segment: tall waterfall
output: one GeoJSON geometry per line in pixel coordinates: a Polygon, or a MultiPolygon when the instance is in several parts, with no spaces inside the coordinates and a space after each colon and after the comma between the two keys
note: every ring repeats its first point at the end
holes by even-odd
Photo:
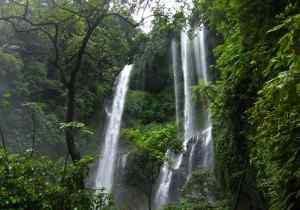
{"type": "MultiPolygon", "coordinates": [[[[168,203],[168,199],[170,186],[172,179],[173,174],[173,170],[171,169],[170,162],[167,160],[173,159],[172,157],[172,153],[169,149],[166,153],[166,155],[167,161],[165,161],[160,171],[159,180],[159,184],[154,199],[154,205],[157,209],[158,208],[162,205],[168,203]]],[[[171,44],[172,65],[174,84],[175,99],[176,107],[176,120],[177,128],[179,128],[180,124],[180,109],[179,111],[180,89],[179,85],[180,83],[179,77],[178,58],[177,47],[177,43],[175,39],[172,39],[171,44]]]]}
{"type": "MultiPolygon", "coordinates": [[[[184,86],[184,124],[183,122],[184,129],[184,133],[183,150],[187,150],[187,145],[190,139],[196,134],[195,113],[195,104],[193,103],[192,96],[193,77],[193,73],[192,56],[192,52],[190,39],[187,33],[187,31],[181,31],[181,57],[182,67],[184,86]]],[[[175,162],[175,168],[177,169],[181,166],[183,158],[183,154],[181,153],[175,162]]]]}
{"type": "MultiPolygon", "coordinates": [[[[196,31],[196,35],[193,42],[194,48],[195,57],[199,59],[195,59],[196,63],[197,75],[199,80],[203,80],[206,85],[208,84],[209,80],[208,68],[207,61],[207,45],[205,44],[206,32],[204,25],[201,25],[199,29],[196,31]]],[[[202,131],[202,136],[204,136],[204,140],[202,148],[203,158],[201,166],[210,169],[214,168],[213,167],[213,152],[212,131],[212,126],[210,118],[209,112],[206,111],[202,114],[204,114],[203,119],[204,123],[202,131]]]]}
{"type": "Polygon", "coordinates": [[[202,79],[207,84],[208,80],[209,82],[208,73],[207,56],[207,52],[206,48],[205,39],[206,32],[204,27],[202,24],[199,29],[196,31],[196,35],[193,41],[195,57],[198,59],[195,59],[196,63],[196,65],[197,75],[199,80],[202,79]]]}
{"type": "Polygon", "coordinates": [[[171,193],[175,190],[170,190],[174,182],[173,180],[177,173],[184,173],[186,182],[192,175],[192,171],[197,167],[213,168],[213,157],[212,132],[209,114],[207,111],[201,111],[202,124],[200,127],[196,122],[197,110],[196,105],[192,98],[192,86],[195,85],[195,81],[202,80],[207,84],[209,80],[207,62],[207,53],[205,39],[205,29],[202,25],[199,29],[195,30],[195,35],[192,41],[186,31],[182,31],[180,36],[181,52],[181,67],[183,78],[183,87],[178,86],[179,82],[178,59],[177,54],[176,41],[172,40],[171,46],[172,56],[172,64],[174,79],[174,85],[176,100],[176,111],[177,125],[179,125],[180,115],[178,104],[179,97],[178,94],[180,88],[183,88],[184,97],[183,118],[183,130],[184,134],[183,141],[183,152],[176,156],[172,155],[172,152],[168,151],[166,155],[169,161],[166,161],[162,167],[160,173],[157,190],[154,199],[154,204],[157,209],[171,201],[171,193]],[[195,157],[200,151],[201,153],[201,164],[195,165],[195,157]],[[197,147],[197,146],[201,140],[201,151],[197,147]],[[170,159],[173,164],[169,164],[170,159]]]}
{"type": "Polygon", "coordinates": [[[106,192],[111,192],[113,185],[114,173],[117,154],[119,136],[123,112],[131,73],[133,65],[126,65],[120,73],[117,80],[117,84],[110,113],[108,115],[108,123],[107,121],[105,136],[100,158],[96,176],[95,185],[96,189],[105,188],[106,192]]]}

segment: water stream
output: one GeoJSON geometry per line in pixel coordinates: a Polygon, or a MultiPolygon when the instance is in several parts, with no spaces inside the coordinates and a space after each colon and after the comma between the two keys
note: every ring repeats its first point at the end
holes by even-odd
{"type": "Polygon", "coordinates": [[[119,137],[122,119],[126,97],[127,92],[129,84],[130,77],[133,65],[126,65],[120,73],[117,79],[117,83],[115,91],[110,113],[108,110],[106,130],[103,144],[100,158],[96,175],[95,184],[95,188],[98,189],[104,188],[107,192],[111,192],[113,185],[114,174],[117,155],[119,137]]]}
{"type": "MultiPolygon", "coordinates": [[[[154,199],[154,205],[156,209],[170,202],[172,202],[170,198],[175,190],[171,190],[173,182],[172,179],[176,176],[175,173],[184,173],[185,177],[185,182],[189,180],[192,175],[193,170],[197,167],[211,168],[213,165],[213,157],[212,132],[209,114],[207,111],[202,111],[201,116],[202,125],[200,127],[196,121],[197,111],[195,102],[192,96],[192,88],[196,80],[203,80],[206,85],[209,80],[208,68],[207,63],[206,34],[205,28],[202,25],[199,29],[195,30],[195,35],[192,40],[188,35],[187,31],[182,31],[180,36],[181,54],[181,58],[177,57],[176,41],[172,40],[171,48],[172,56],[172,63],[174,79],[174,84],[176,104],[176,115],[177,125],[180,126],[180,109],[178,106],[178,101],[180,97],[178,95],[180,88],[183,88],[184,97],[183,118],[183,151],[181,154],[174,156],[169,150],[166,155],[168,161],[165,162],[162,167],[160,173],[157,190],[154,199]],[[178,86],[179,82],[178,59],[181,59],[181,73],[183,76],[183,87],[178,86]],[[195,165],[195,158],[199,153],[201,152],[202,159],[200,165],[195,165]],[[201,142],[201,150],[200,152],[197,146],[200,140],[201,142]],[[169,164],[169,162],[173,162],[173,164],[169,164]]],[[[181,189],[177,189],[178,192],[181,189]]]]}
{"type": "MultiPolygon", "coordinates": [[[[206,34],[204,26],[194,31],[194,37],[190,38],[187,31],[183,30],[180,35],[180,42],[177,42],[174,38],[171,42],[172,65],[174,82],[174,87],[176,106],[176,121],[178,129],[183,131],[183,135],[177,136],[182,138],[183,151],[179,154],[175,154],[169,150],[166,153],[167,160],[161,168],[153,201],[154,209],[159,209],[164,205],[177,200],[180,193],[180,187],[192,177],[192,171],[199,167],[204,167],[210,169],[213,167],[213,154],[212,131],[209,113],[203,109],[199,109],[198,105],[193,99],[192,87],[200,80],[203,80],[206,85],[209,81],[209,76],[207,64],[206,34]],[[201,162],[197,161],[201,156],[201,162]],[[180,52],[178,46],[180,43],[180,52]],[[200,125],[197,119],[200,119],[200,125]]],[[[108,192],[112,192],[118,151],[119,137],[126,96],[133,65],[126,65],[117,78],[116,90],[115,91],[111,108],[106,108],[107,116],[106,129],[95,181],[95,188],[99,189],[103,188],[108,192]]],[[[128,156],[124,156],[121,161],[123,170],[125,168],[128,156]]]]}

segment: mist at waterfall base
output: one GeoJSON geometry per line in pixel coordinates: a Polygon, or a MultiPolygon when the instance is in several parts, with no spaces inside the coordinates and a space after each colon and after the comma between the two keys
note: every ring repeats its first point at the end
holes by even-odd
{"type": "Polygon", "coordinates": [[[98,165],[95,181],[95,188],[100,189],[104,188],[106,192],[111,192],[113,187],[115,166],[118,153],[118,144],[123,113],[125,104],[126,96],[128,89],[130,78],[131,72],[134,65],[126,65],[120,73],[116,81],[117,81],[116,87],[111,108],[111,109],[107,111],[107,122],[104,140],[102,146],[102,150],[100,155],[100,159],[98,165]]]}
{"type": "Polygon", "coordinates": [[[207,59],[206,29],[202,26],[195,30],[193,38],[189,38],[187,30],[181,31],[180,38],[180,58],[178,52],[179,47],[176,39],[173,39],[171,45],[172,65],[174,84],[176,107],[176,118],[178,130],[183,130],[183,153],[176,155],[169,151],[166,154],[167,160],[163,165],[161,169],[157,185],[157,190],[154,199],[154,205],[156,210],[169,203],[178,201],[180,194],[180,189],[191,177],[194,169],[202,167],[208,169],[213,169],[213,155],[212,132],[209,114],[207,111],[201,110],[197,107],[192,96],[192,88],[199,80],[203,80],[207,85],[209,78],[207,59]],[[182,66],[178,65],[180,60],[182,66]],[[196,120],[200,118],[200,123],[196,120]]]}

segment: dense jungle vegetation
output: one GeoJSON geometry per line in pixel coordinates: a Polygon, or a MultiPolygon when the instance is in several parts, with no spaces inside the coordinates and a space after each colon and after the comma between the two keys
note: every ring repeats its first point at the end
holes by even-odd
{"type": "Polygon", "coordinates": [[[176,128],[173,79],[170,74],[169,59],[170,39],[177,36],[187,20],[193,29],[204,23],[210,33],[212,61],[210,71],[214,78],[207,86],[201,81],[192,89],[196,98],[205,98],[212,117],[215,165],[213,173],[202,169],[196,170],[188,183],[183,187],[180,201],[163,208],[170,210],[300,210],[300,1],[293,0],[194,0],[190,16],[179,10],[171,16],[160,7],[155,7],[152,32],[145,33],[138,27],[144,23],[134,20],[132,14],[138,5],[132,2],[99,0],[2,0],[0,6],[0,210],[84,210],[95,209],[112,210],[117,208],[113,200],[114,194],[108,194],[103,190],[97,193],[88,184],[92,166],[98,158],[98,145],[104,123],[107,100],[112,97],[115,78],[126,63],[135,63],[135,69],[127,96],[123,126],[121,132],[122,143],[129,148],[128,164],[124,176],[128,185],[144,195],[150,203],[153,196],[153,188],[168,149],[178,152],[182,151],[180,132],[176,128]]]}
{"type": "Polygon", "coordinates": [[[218,79],[209,87],[199,87],[196,91],[206,90],[207,95],[212,99],[211,110],[213,115],[216,164],[216,175],[221,184],[224,191],[232,199],[232,208],[239,209],[247,208],[254,209],[300,209],[299,196],[299,102],[299,39],[299,28],[300,24],[299,13],[299,1],[232,1],[209,1],[196,4],[194,22],[200,17],[220,38],[220,44],[213,50],[217,62],[212,68],[218,72],[218,79]]]}

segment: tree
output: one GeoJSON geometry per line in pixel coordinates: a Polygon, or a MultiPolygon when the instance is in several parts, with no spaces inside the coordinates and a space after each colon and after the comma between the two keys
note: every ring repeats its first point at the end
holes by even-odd
{"type": "MultiPolygon", "coordinates": [[[[72,2],[64,0],[51,0],[46,2],[42,2],[37,0],[11,1],[0,6],[0,20],[10,24],[17,34],[32,34],[42,40],[49,48],[51,55],[49,59],[49,63],[54,73],[58,78],[66,92],[65,123],[71,123],[76,121],[76,97],[79,91],[79,85],[87,85],[78,82],[83,79],[86,74],[90,74],[91,62],[96,65],[94,69],[109,69],[113,72],[116,72],[116,64],[121,65],[127,62],[128,58],[119,59],[122,53],[129,54],[130,50],[126,42],[121,43],[123,52],[113,50],[104,43],[109,39],[115,39],[119,36],[128,37],[128,33],[138,25],[131,20],[127,5],[114,4],[112,8],[109,7],[110,1],[105,0],[95,1],[78,1],[72,2]],[[118,33],[123,24],[133,27],[122,33],[118,33]]],[[[68,127],[65,131],[65,140],[71,157],[74,162],[78,161],[81,157],[74,138],[74,128],[68,127]]]]}
{"type": "Polygon", "coordinates": [[[102,191],[95,196],[95,190],[89,189],[83,189],[78,184],[81,177],[87,175],[86,167],[93,161],[93,158],[89,157],[82,158],[81,160],[71,165],[66,165],[62,162],[58,161],[54,162],[46,157],[36,155],[29,152],[18,154],[10,154],[0,149],[0,174],[1,178],[0,183],[0,208],[3,209],[28,210],[33,209],[46,210],[62,209],[60,210],[83,209],[87,210],[92,209],[106,210],[113,209],[113,204],[110,197],[102,191]]]}

